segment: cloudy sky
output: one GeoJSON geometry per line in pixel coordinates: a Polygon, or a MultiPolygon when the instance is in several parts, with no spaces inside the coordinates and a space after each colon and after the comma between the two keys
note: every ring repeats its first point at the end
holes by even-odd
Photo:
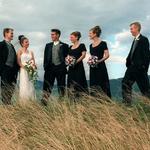
{"type": "MultiPolygon", "coordinates": [[[[38,64],[40,78],[42,81],[43,75],[43,55],[45,44],[50,41],[50,28],[57,28],[61,29],[62,33],[61,40],[70,44],[69,38],[69,34],[73,31],[81,31],[82,35],[81,41],[86,44],[88,50],[91,41],[88,38],[88,32],[90,28],[96,25],[100,25],[102,29],[102,39],[107,41],[110,53],[110,57],[108,61],[106,61],[108,69],[109,75],[111,79],[123,77],[125,70],[125,59],[129,52],[131,43],[133,39],[129,32],[129,24],[134,21],[140,21],[142,25],[142,33],[150,38],[150,0],[104,0],[83,0],[85,1],[77,0],[0,0],[0,40],[3,40],[2,31],[4,27],[10,27],[14,28],[15,32],[14,45],[17,41],[17,36],[23,34],[29,38],[30,42],[30,49],[34,51],[37,64],[38,64]]],[[[89,73],[88,67],[85,63],[87,78],[89,73]]],[[[16,45],[16,50],[18,49],[18,45],[16,45]]],[[[87,57],[84,61],[86,62],[87,57]]]]}

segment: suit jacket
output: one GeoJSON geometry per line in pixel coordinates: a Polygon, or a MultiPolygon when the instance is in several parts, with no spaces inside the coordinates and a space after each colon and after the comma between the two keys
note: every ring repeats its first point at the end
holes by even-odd
{"type": "MultiPolygon", "coordinates": [[[[8,55],[9,51],[8,47],[7,46],[5,41],[4,40],[0,42],[0,75],[1,73],[2,72],[7,60],[8,55]]],[[[14,61],[14,71],[16,71],[16,75],[19,69],[19,65],[17,63],[17,54],[14,61]]],[[[16,55],[16,52],[14,47],[12,44],[13,49],[16,55]]]]}
{"type": "MultiPolygon", "coordinates": [[[[47,71],[45,70],[50,70],[52,67],[53,66],[52,61],[52,52],[53,44],[55,43],[52,42],[47,44],[46,43],[44,54],[44,70],[47,71]]],[[[64,65],[65,67],[65,59],[68,54],[69,48],[70,47],[66,44],[62,42],[60,42],[60,49],[59,53],[61,60],[61,61],[64,65]]]]}
{"type": "Polygon", "coordinates": [[[141,69],[145,71],[148,71],[149,66],[150,62],[150,55],[149,42],[148,38],[144,37],[146,36],[141,35],[140,34],[139,39],[132,55],[132,58],[131,56],[131,52],[133,45],[134,44],[132,44],[130,52],[126,60],[126,65],[127,67],[132,66],[130,65],[137,67],[135,68],[141,69]]]}

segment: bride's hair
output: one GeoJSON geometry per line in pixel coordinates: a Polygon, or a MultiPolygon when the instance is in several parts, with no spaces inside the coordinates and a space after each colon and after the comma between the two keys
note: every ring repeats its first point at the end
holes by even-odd
{"type": "Polygon", "coordinates": [[[22,47],[22,45],[24,41],[25,40],[29,38],[27,38],[23,35],[19,35],[18,38],[20,44],[22,47]]]}

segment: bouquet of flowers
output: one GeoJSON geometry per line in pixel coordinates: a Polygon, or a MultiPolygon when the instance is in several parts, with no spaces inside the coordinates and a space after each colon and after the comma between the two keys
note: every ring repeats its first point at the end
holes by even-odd
{"type": "Polygon", "coordinates": [[[29,80],[33,82],[34,83],[37,81],[38,75],[37,69],[33,61],[34,60],[30,60],[26,62],[24,66],[24,67],[28,74],[29,78],[29,80]]]}
{"type": "Polygon", "coordinates": [[[98,63],[98,57],[96,56],[91,56],[90,58],[89,56],[88,62],[87,62],[89,66],[91,66],[93,68],[97,67],[98,63]]]}
{"type": "Polygon", "coordinates": [[[67,66],[74,66],[76,63],[76,58],[72,56],[68,55],[65,59],[65,62],[67,66]]]}

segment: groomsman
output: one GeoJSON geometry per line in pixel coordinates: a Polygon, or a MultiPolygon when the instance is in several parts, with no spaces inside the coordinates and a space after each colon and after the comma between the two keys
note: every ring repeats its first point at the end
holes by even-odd
{"type": "Polygon", "coordinates": [[[141,25],[139,22],[135,22],[131,24],[130,25],[130,29],[131,33],[134,37],[134,40],[132,44],[130,52],[126,60],[126,64],[127,68],[125,75],[122,81],[122,88],[123,102],[127,104],[127,105],[131,105],[132,97],[132,85],[136,82],[142,94],[147,97],[150,98],[150,86],[148,76],[148,70],[150,62],[150,55],[149,44],[149,40],[144,36],[140,33],[141,29],[141,25]]]}
{"type": "Polygon", "coordinates": [[[0,43],[0,70],[1,82],[1,86],[2,102],[7,105],[11,104],[11,100],[15,87],[17,76],[18,70],[19,68],[17,63],[17,59],[16,52],[13,45],[12,46],[11,42],[13,39],[13,29],[9,28],[5,28],[3,31],[4,40],[1,42],[0,43]]]}
{"type": "Polygon", "coordinates": [[[60,39],[61,31],[58,29],[52,29],[51,32],[51,36],[52,42],[46,44],[44,55],[44,68],[45,72],[44,77],[44,83],[43,87],[44,95],[42,101],[43,104],[46,105],[47,105],[47,101],[52,91],[54,84],[56,78],[57,81],[58,90],[60,97],[64,96],[65,92],[66,76],[67,71],[65,63],[65,59],[68,54],[69,46],[66,44],[60,41],[60,39]]]}

